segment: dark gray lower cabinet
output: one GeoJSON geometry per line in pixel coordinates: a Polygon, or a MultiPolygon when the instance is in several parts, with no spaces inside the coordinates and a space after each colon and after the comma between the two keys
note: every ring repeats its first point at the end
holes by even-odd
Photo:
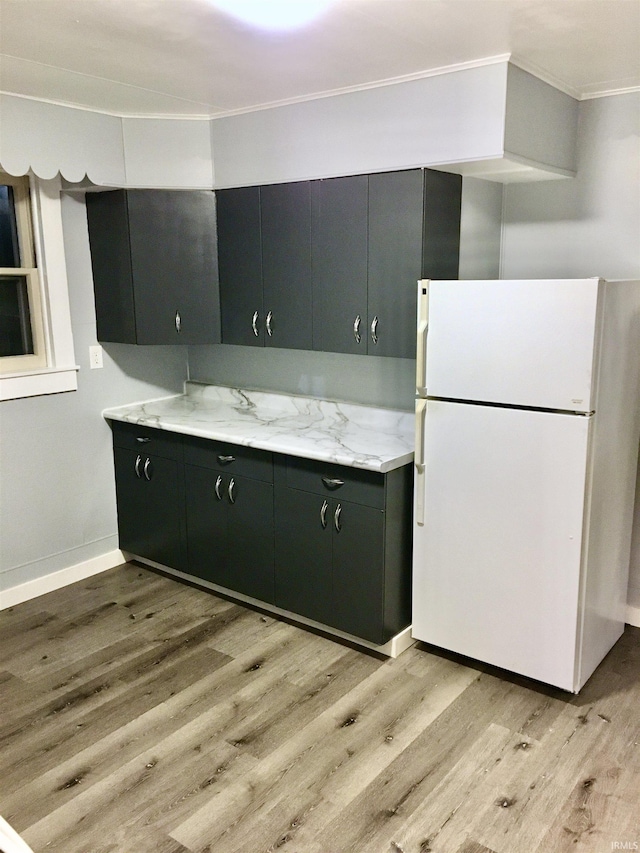
{"type": "Polygon", "coordinates": [[[186,465],[185,474],[188,556],[190,573],[224,587],[270,603],[274,602],[273,485],[215,470],[186,465]]]}
{"type": "Polygon", "coordinates": [[[381,645],[410,624],[411,524],[411,464],[383,474],[297,458],[280,456],[264,451],[114,421],[113,434],[120,548],[134,555],[176,569],[371,642],[381,645]]]}
{"type": "Polygon", "coordinates": [[[383,475],[293,458],[276,468],[275,512],[276,516],[276,605],[377,644],[383,644],[410,623],[411,501],[411,465],[383,475]]]}
{"type": "Polygon", "coordinates": [[[383,623],[385,598],[384,582],[385,564],[384,545],[386,516],[384,512],[371,507],[334,501],[329,504],[334,517],[339,508],[338,524],[333,524],[332,534],[333,544],[333,618],[331,624],[344,631],[380,644],[386,640],[383,623]]]}
{"type": "Polygon", "coordinates": [[[384,573],[384,513],[377,509],[284,488],[276,492],[277,520],[276,532],[277,552],[276,577],[276,602],[278,606],[375,643],[383,643],[384,573]]]}
{"type": "Polygon", "coordinates": [[[179,570],[187,570],[184,542],[184,494],[183,465],[178,461],[116,446],[114,450],[119,539],[120,549],[179,570]]]}
{"type": "Polygon", "coordinates": [[[332,542],[331,529],[326,529],[321,520],[323,500],[319,495],[306,493],[290,488],[276,488],[276,540],[277,546],[276,591],[276,602],[279,607],[329,625],[333,616],[332,601],[332,542]]]}

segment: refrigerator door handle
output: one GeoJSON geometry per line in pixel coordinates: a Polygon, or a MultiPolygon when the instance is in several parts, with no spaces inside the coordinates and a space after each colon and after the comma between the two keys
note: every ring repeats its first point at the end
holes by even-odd
{"type": "Polygon", "coordinates": [[[418,318],[417,341],[416,364],[416,384],[417,394],[420,396],[426,396],[426,372],[427,350],[427,341],[429,322],[429,280],[422,280],[418,282],[418,318]]]}
{"type": "Polygon", "coordinates": [[[415,493],[416,497],[415,512],[415,521],[419,526],[424,526],[424,513],[425,509],[424,504],[425,458],[425,431],[427,399],[419,399],[416,403],[415,444],[415,493]]]}

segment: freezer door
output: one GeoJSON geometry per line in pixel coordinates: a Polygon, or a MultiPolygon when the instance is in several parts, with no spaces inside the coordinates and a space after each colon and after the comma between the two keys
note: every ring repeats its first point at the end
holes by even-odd
{"type": "Polygon", "coordinates": [[[602,282],[596,278],[580,280],[457,281],[431,281],[429,285],[429,318],[426,385],[429,396],[585,412],[595,409],[594,367],[600,296],[602,282]]]}
{"type": "Polygon", "coordinates": [[[582,538],[591,417],[461,404],[428,400],[425,426],[424,525],[414,524],[413,605],[413,636],[420,640],[573,691],[579,614],[582,538]]]}

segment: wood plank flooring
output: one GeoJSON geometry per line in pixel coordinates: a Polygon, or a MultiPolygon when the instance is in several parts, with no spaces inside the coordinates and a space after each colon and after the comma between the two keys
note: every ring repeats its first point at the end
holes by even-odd
{"type": "Polygon", "coordinates": [[[603,853],[640,848],[640,629],[630,628],[577,697],[418,645],[391,662],[131,564],[126,565],[0,613],[0,813],[38,853],[489,853],[603,853]]]}

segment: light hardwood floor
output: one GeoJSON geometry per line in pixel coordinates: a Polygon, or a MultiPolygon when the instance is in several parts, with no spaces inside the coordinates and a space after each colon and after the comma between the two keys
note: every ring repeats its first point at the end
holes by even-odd
{"type": "Polygon", "coordinates": [[[493,853],[604,853],[640,847],[640,630],[630,627],[578,697],[421,647],[412,648],[394,661],[381,659],[132,564],[126,565],[0,613],[0,812],[38,853],[493,853]]]}

